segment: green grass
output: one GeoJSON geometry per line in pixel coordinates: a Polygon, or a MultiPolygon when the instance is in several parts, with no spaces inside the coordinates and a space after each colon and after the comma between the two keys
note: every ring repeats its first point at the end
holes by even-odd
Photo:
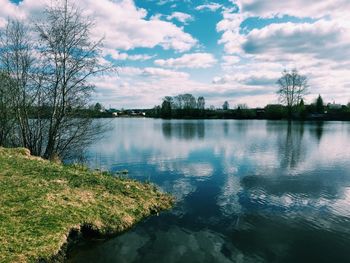
{"type": "Polygon", "coordinates": [[[85,168],[74,166],[65,166],[30,156],[29,152],[25,149],[6,149],[0,147],[0,262],[35,262],[40,259],[47,260],[58,254],[67,241],[67,237],[71,230],[79,230],[84,225],[91,225],[95,230],[104,235],[117,234],[129,228],[148,215],[171,207],[174,200],[171,196],[158,191],[156,187],[150,184],[145,184],[132,180],[113,177],[105,173],[92,172],[85,168]]]}

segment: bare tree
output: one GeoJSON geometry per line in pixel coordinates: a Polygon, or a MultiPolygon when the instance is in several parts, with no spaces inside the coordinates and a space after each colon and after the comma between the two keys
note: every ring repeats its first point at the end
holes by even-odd
{"type": "Polygon", "coordinates": [[[161,114],[162,118],[171,118],[173,105],[173,98],[169,96],[166,96],[163,100],[161,107],[161,114]]]}
{"type": "Polygon", "coordinates": [[[288,109],[289,118],[292,118],[293,108],[298,105],[300,102],[308,92],[308,81],[306,76],[299,74],[297,70],[293,69],[292,71],[283,70],[282,75],[277,82],[279,88],[277,92],[279,95],[280,101],[286,105],[288,109]]]}
{"type": "Polygon", "coordinates": [[[197,107],[197,102],[195,97],[191,94],[180,94],[174,97],[173,96],[173,100],[174,108],[179,109],[196,109],[197,107]]]}
{"type": "Polygon", "coordinates": [[[239,103],[241,104],[237,104],[236,109],[242,110],[246,110],[249,109],[248,105],[244,103],[239,103]]]}
{"type": "Polygon", "coordinates": [[[15,116],[13,99],[11,95],[11,89],[14,84],[12,78],[7,74],[3,72],[0,72],[0,146],[11,146],[10,142],[11,142],[12,133],[14,129],[15,125],[15,116]]]}
{"type": "Polygon", "coordinates": [[[93,26],[93,22],[88,18],[82,15],[82,11],[71,5],[65,0],[61,4],[52,6],[45,11],[46,16],[43,22],[36,25],[37,32],[39,33],[40,45],[39,49],[45,66],[43,70],[45,77],[46,94],[50,109],[48,124],[48,128],[47,141],[44,153],[44,157],[51,159],[56,155],[61,155],[70,148],[80,145],[89,140],[94,132],[89,118],[76,118],[76,112],[88,106],[94,87],[88,83],[90,78],[95,75],[109,70],[111,66],[105,66],[100,63],[102,39],[95,41],[91,40],[91,30],[93,26]]]}
{"type": "Polygon", "coordinates": [[[201,97],[198,97],[197,102],[197,108],[201,110],[204,110],[205,108],[205,98],[203,96],[199,96],[201,97]]]}
{"type": "Polygon", "coordinates": [[[21,22],[17,20],[8,20],[7,26],[1,33],[0,43],[1,47],[0,58],[0,65],[3,72],[11,78],[11,85],[6,92],[6,97],[11,98],[12,102],[12,108],[7,110],[15,113],[16,124],[12,128],[12,135],[16,141],[15,146],[19,145],[30,149],[33,154],[39,155],[41,149],[42,127],[40,118],[31,118],[30,115],[33,114],[33,109],[37,107],[37,103],[40,102],[40,86],[33,81],[34,71],[34,48],[29,29],[21,22]]]}
{"type": "Polygon", "coordinates": [[[225,101],[222,107],[224,111],[225,110],[228,110],[229,109],[229,105],[228,101],[225,101]]]}
{"type": "MultiPolygon", "coordinates": [[[[83,109],[86,109],[89,105],[94,86],[89,83],[92,77],[114,68],[110,65],[100,64],[102,39],[93,41],[91,31],[94,25],[91,19],[83,15],[82,11],[68,3],[68,0],[60,0],[45,10],[45,17],[30,30],[19,21],[9,21],[5,29],[1,34],[0,45],[0,70],[12,80],[10,89],[6,83],[1,88],[2,95],[6,91],[6,102],[3,96],[0,104],[8,103],[8,96],[12,101],[11,108],[15,114],[15,122],[10,133],[17,137],[17,145],[30,149],[32,153],[50,159],[57,155],[61,157],[72,149],[79,150],[95,137],[100,131],[89,116],[82,116],[83,109]]],[[[6,130],[2,129],[4,135],[6,130]]]]}

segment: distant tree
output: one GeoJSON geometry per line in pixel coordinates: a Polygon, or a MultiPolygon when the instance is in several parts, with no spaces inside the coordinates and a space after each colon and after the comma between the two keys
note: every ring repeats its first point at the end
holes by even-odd
{"type": "Polygon", "coordinates": [[[293,110],[300,102],[307,93],[308,88],[308,84],[307,77],[298,73],[298,72],[295,68],[291,71],[283,70],[282,75],[277,82],[279,88],[277,92],[279,96],[280,101],[286,105],[288,110],[288,117],[291,118],[293,113],[293,110]]]}
{"type": "Polygon", "coordinates": [[[237,109],[244,110],[248,109],[249,108],[247,104],[244,103],[242,104],[243,103],[237,105],[237,109]]]}
{"type": "Polygon", "coordinates": [[[246,104],[239,104],[238,103],[237,108],[235,111],[236,117],[240,119],[251,119],[256,117],[256,111],[254,110],[249,109],[248,105],[246,104]]]}
{"type": "Polygon", "coordinates": [[[164,118],[171,118],[172,114],[172,97],[165,97],[163,100],[160,112],[161,112],[161,117],[164,118]]]}
{"type": "Polygon", "coordinates": [[[214,105],[210,105],[209,109],[212,111],[216,110],[215,109],[215,106],[214,105]]]}
{"type": "Polygon", "coordinates": [[[169,102],[171,107],[171,109],[175,109],[175,105],[174,98],[170,96],[166,96],[163,98],[163,102],[164,100],[169,102]]]}
{"type": "Polygon", "coordinates": [[[287,117],[287,113],[284,106],[279,104],[276,104],[272,105],[267,105],[265,108],[265,115],[267,119],[282,119],[287,117]]]}
{"type": "Polygon", "coordinates": [[[173,99],[174,108],[179,109],[195,109],[197,106],[197,102],[195,98],[192,94],[180,94],[176,96],[173,99]]]}
{"type": "Polygon", "coordinates": [[[320,94],[316,100],[316,109],[317,113],[323,114],[324,112],[324,103],[322,98],[320,94]]]}
{"type": "Polygon", "coordinates": [[[96,103],[94,107],[94,111],[99,112],[103,109],[102,105],[100,103],[96,103]]]}
{"type": "Polygon", "coordinates": [[[298,109],[299,115],[301,119],[305,119],[306,117],[306,109],[305,104],[303,99],[301,99],[299,104],[298,109]]]}
{"type": "Polygon", "coordinates": [[[225,101],[222,107],[224,111],[225,110],[228,110],[229,109],[229,105],[228,101],[225,101]]]}
{"type": "Polygon", "coordinates": [[[150,110],[148,115],[151,117],[161,117],[161,106],[157,105],[156,105],[150,110]]]}
{"type": "Polygon", "coordinates": [[[173,98],[175,107],[177,109],[183,109],[183,100],[182,95],[178,95],[173,98]]]}
{"type": "Polygon", "coordinates": [[[183,105],[184,109],[195,109],[197,105],[195,97],[191,94],[184,94],[182,95],[183,101],[183,105]]]}
{"type": "Polygon", "coordinates": [[[197,108],[201,110],[204,110],[205,108],[205,98],[201,96],[199,98],[198,96],[197,103],[197,108]]]}

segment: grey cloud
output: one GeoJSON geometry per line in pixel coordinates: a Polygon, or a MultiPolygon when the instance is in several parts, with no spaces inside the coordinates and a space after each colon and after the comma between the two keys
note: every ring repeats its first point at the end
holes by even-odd
{"type": "Polygon", "coordinates": [[[249,34],[247,36],[245,41],[242,45],[242,48],[246,53],[256,55],[262,54],[268,56],[275,57],[276,60],[283,60],[283,58],[291,54],[309,54],[319,59],[344,60],[348,60],[350,53],[350,39],[343,35],[344,31],[341,27],[332,23],[324,21],[320,21],[313,24],[298,24],[288,23],[276,25],[271,25],[266,27],[261,30],[254,30],[249,34]]]}
{"type": "Polygon", "coordinates": [[[283,0],[285,1],[277,0],[262,1],[260,0],[237,0],[242,12],[247,12],[252,15],[266,17],[270,17],[278,15],[285,15],[285,14],[298,17],[323,17],[327,15],[344,14],[350,7],[350,2],[347,0],[324,0],[320,1],[310,0],[283,0]]]}
{"type": "Polygon", "coordinates": [[[208,99],[227,98],[237,98],[245,96],[254,96],[258,95],[271,94],[275,93],[276,87],[269,88],[269,87],[260,88],[254,89],[249,89],[244,87],[242,88],[236,89],[232,88],[231,90],[227,90],[223,92],[219,92],[216,90],[211,91],[207,91],[203,93],[201,93],[201,95],[208,99]]]}
{"type": "Polygon", "coordinates": [[[274,86],[276,84],[276,80],[275,78],[261,77],[257,77],[253,76],[244,81],[245,84],[251,86],[270,86],[268,85],[274,86]]]}

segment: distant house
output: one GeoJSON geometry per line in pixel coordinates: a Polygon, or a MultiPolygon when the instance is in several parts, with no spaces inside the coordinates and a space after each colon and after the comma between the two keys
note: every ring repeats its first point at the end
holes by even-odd
{"type": "Polygon", "coordinates": [[[111,109],[113,108],[106,110],[107,113],[111,114],[112,117],[119,117],[121,113],[119,110],[115,109],[111,109]]]}
{"type": "Polygon", "coordinates": [[[113,109],[109,109],[105,111],[110,114],[111,114],[112,117],[144,117],[146,116],[146,112],[144,112],[141,110],[121,110],[113,109]]]}

